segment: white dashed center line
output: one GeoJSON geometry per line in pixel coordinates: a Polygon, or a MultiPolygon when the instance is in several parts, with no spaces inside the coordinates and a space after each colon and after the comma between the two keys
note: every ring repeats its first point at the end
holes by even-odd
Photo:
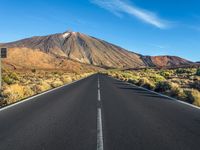
{"type": "Polygon", "coordinates": [[[98,91],[98,101],[101,101],[100,90],[99,88],[98,91]]]}
{"type": "Polygon", "coordinates": [[[103,150],[103,138],[102,123],[102,115],[101,108],[98,108],[97,121],[97,150],[103,150]]]}
{"type": "MultiPolygon", "coordinates": [[[[97,109],[97,150],[103,150],[103,137],[102,122],[102,113],[100,105],[97,109]]],[[[98,102],[102,101],[101,100],[100,91],[100,87],[99,76],[98,79],[98,102]]]]}
{"type": "Polygon", "coordinates": [[[100,89],[100,85],[99,78],[98,79],[98,89],[100,89]]]}

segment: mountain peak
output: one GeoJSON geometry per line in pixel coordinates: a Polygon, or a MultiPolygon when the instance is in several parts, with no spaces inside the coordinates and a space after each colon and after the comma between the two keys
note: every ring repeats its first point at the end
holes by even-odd
{"type": "Polygon", "coordinates": [[[71,33],[69,32],[64,32],[62,35],[63,38],[65,38],[69,37],[71,33]]]}
{"type": "Polygon", "coordinates": [[[77,61],[82,63],[114,68],[130,68],[150,66],[168,66],[177,65],[175,66],[186,64],[190,64],[191,62],[180,58],[163,56],[161,57],[146,57],[142,55],[130,52],[120,47],[100,39],[95,38],[81,33],[69,30],[62,33],[45,36],[34,37],[10,43],[2,44],[9,48],[22,49],[27,49],[35,51],[40,50],[38,51],[46,53],[54,56],[57,58],[64,58],[77,61]],[[164,62],[161,60],[165,60],[164,62]]]}
{"type": "Polygon", "coordinates": [[[67,30],[66,32],[62,33],[63,38],[67,38],[71,35],[77,36],[76,35],[80,32],[75,32],[71,30],[67,30]]]}

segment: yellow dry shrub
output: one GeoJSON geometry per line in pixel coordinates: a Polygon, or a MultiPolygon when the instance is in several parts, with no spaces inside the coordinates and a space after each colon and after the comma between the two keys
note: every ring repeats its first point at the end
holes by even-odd
{"type": "Polygon", "coordinates": [[[26,97],[27,91],[26,92],[25,87],[18,84],[14,84],[9,86],[8,87],[7,85],[3,91],[3,95],[6,99],[7,103],[10,104],[15,102],[26,97]]]}
{"type": "Polygon", "coordinates": [[[66,84],[67,83],[68,83],[72,82],[72,78],[69,76],[63,76],[61,79],[62,82],[66,84]]]}
{"type": "Polygon", "coordinates": [[[51,83],[51,85],[54,89],[55,88],[63,85],[63,82],[59,79],[56,80],[51,83]]]}
{"type": "Polygon", "coordinates": [[[191,98],[194,100],[193,104],[197,106],[200,106],[200,92],[197,90],[192,90],[191,94],[191,98]]]}
{"type": "Polygon", "coordinates": [[[86,77],[92,75],[94,73],[85,73],[81,76],[84,77],[86,77]]]}
{"type": "Polygon", "coordinates": [[[188,89],[184,90],[184,92],[185,94],[187,99],[186,100],[186,101],[195,105],[200,106],[200,92],[198,90],[192,89],[188,89]]]}
{"type": "Polygon", "coordinates": [[[85,73],[80,76],[84,78],[85,77],[87,77],[95,73],[92,72],[90,73],[85,73]]]}
{"type": "Polygon", "coordinates": [[[178,96],[180,92],[180,88],[178,84],[176,83],[171,82],[170,84],[171,86],[171,91],[170,89],[171,93],[171,96],[178,96]]]}
{"type": "Polygon", "coordinates": [[[24,98],[29,97],[35,95],[35,93],[31,88],[30,86],[24,86],[24,98]]]}
{"type": "Polygon", "coordinates": [[[81,75],[76,75],[76,80],[80,79],[81,77],[81,75]]]}
{"type": "Polygon", "coordinates": [[[33,86],[32,89],[34,90],[35,94],[43,92],[48,90],[52,88],[50,84],[49,85],[46,81],[42,81],[38,84],[33,86]]]}
{"type": "Polygon", "coordinates": [[[154,82],[145,77],[144,77],[140,79],[138,83],[138,85],[144,87],[148,89],[154,89],[156,85],[155,84],[154,82]]]}
{"type": "Polygon", "coordinates": [[[40,85],[42,89],[42,91],[44,91],[48,90],[52,88],[50,84],[49,85],[46,81],[42,81],[40,84],[40,85]]]}
{"type": "Polygon", "coordinates": [[[171,85],[170,96],[177,98],[181,100],[186,100],[187,99],[187,95],[185,94],[184,89],[180,88],[180,87],[177,83],[173,83],[172,81],[171,85]]]}

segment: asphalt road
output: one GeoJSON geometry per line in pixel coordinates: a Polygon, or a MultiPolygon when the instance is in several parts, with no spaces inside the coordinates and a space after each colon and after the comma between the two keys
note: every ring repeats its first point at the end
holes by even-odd
{"type": "Polygon", "coordinates": [[[0,110],[0,150],[200,150],[200,110],[184,104],[166,98],[149,92],[136,87],[100,74],[94,75],[82,80],[61,88],[6,109],[0,110]]]}

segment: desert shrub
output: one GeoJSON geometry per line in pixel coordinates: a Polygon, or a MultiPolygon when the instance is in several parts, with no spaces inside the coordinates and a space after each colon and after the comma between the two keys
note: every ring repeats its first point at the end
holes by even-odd
{"type": "Polygon", "coordinates": [[[36,69],[32,69],[32,71],[31,69],[32,73],[36,73],[36,69]]]}
{"type": "Polygon", "coordinates": [[[160,75],[164,77],[164,78],[168,78],[173,74],[171,72],[162,70],[160,73],[160,75]]]}
{"type": "Polygon", "coordinates": [[[134,84],[138,84],[139,80],[139,77],[138,76],[134,76],[134,75],[126,81],[129,81],[127,82],[134,84]]]}
{"type": "Polygon", "coordinates": [[[192,104],[196,104],[194,105],[200,106],[200,92],[197,90],[191,89],[193,90],[185,90],[185,93],[187,97],[187,102],[191,103],[192,104]]]}
{"type": "Polygon", "coordinates": [[[10,72],[12,73],[8,72],[10,73],[4,74],[2,79],[4,83],[9,84],[7,85],[13,84],[19,81],[19,77],[20,78],[18,74],[14,72],[10,72]]]}
{"type": "Polygon", "coordinates": [[[40,84],[43,90],[43,91],[48,90],[52,88],[50,84],[45,81],[42,81],[40,84]]]}
{"type": "Polygon", "coordinates": [[[158,82],[156,85],[155,91],[160,92],[165,92],[169,90],[171,90],[171,83],[167,81],[161,81],[163,82],[158,82]]]}
{"type": "Polygon", "coordinates": [[[133,84],[137,84],[138,82],[138,80],[130,79],[129,79],[126,81],[133,84]]]}
{"type": "Polygon", "coordinates": [[[180,69],[176,69],[176,73],[178,74],[182,74],[187,73],[188,74],[193,73],[191,69],[186,69],[188,68],[184,69],[186,68],[178,68],[180,69]]]}
{"type": "Polygon", "coordinates": [[[5,99],[1,99],[0,102],[0,107],[5,106],[7,105],[7,101],[5,99]]]}
{"type": "Polygon", "coordinates": [[[146,77],[142,77],[144,78],[141,78],[137,84],[140,86],[141,86],[148,89],[154,89],[155,88],[155,84],[147,78],[146,77]]]}
{"type": "Polygon", "coordinates": [[[67,83],[68,83],[72,82],[72,78],[68,76],[63,76],[65,77],[61,77],[61,81],[66,84],[67,83]]]}
{"type": "Polygon", "coordinates": [[[196,75],[199,76],[200,76],[200,68],[198,68],[196,72],[196,75]]]}
{"type": "Polygon", "coordinates": [[[13,103],[19,100],[24,98],[25,96],[24,87],[18,84],[12,84],[14,85],[6,86],[6,87],[3,91],[3,97],[5,97],[7,101],[8,104],[13,103]]]}
{"type": "Polygon", "coordinates": [[[118,73],[116,74],[116,78],[120,79],[124,79],[123,78],[122,74],[118,73]]]}
{"type": "Polygon", "coordinates": [[[3,91],[3,96],[9,105],[10,104],[16,102],[27,97],[29,97],[35,94],[33,90],[28,86],[23,86],[18,84],[14,84],[9,86],[8,87],[7,85],[3,91]]]}
{"type": "Polygon", "coordinates": [[[62,81],[57,79],[58,80],[53,81],[51,84],[52,87],[55,88],[63,85],[63,82],[62,81]]]}
{"type": "Polygon", "coordinates": [[[14,82],[14,80],[8,76],[3,76],[2,81],[3,79],[3,82],[9,85],[13,84],[14,82]]]}
{"type": "MultiPolygon", "coordinates": [[[[183,91],[185,90],[180,88],[176,90],[176,95],[174,95],[174,97],[180,100],[184,100],[184,102],[187,98],[187,96],[185,92],[183,91]]],[[[172,96],[173,96],[173,95],[172,94],[172,96]]]]}
{"type": "Polygon", "coordinates": [[[74,75],[71,79],[72,79],[72,81],[78,80],[77,76],[74,75]]]}
{"type": "Polygon", "coordinates": [[[76,79],[74,80],[77,80],[81,78],[81,76],[80,75],[76,75],[76,79]]]}
{"type": "Polygon", "coordinates": [[[169,95],[173,97],[177,98],[181,100],[185,100],[186,98],[186,94],[185,94],[183,89],[181,89],[179,85],[175,83],[171,83],[171,88],[169,92],[169,95]]]}
{"type": "Polygon", "coordinates": [[[31,89],[33,90],[35,94],[38,94],[42,92],[43,90],[41,86],[36,84],[37,85],[33,85],[31,89]]]}
{"type": "Polygon", "coordinates": [[[149,77],[156,83],[165,81],[166,79],[162,76],[158,74],[154,74],[149,77]]]}
{"type": "Polygon", "coordinates": [[[124,72],[122,73],[121,73],[124,78],[131,78],[132,76],[133,75],[129,72],[124,72]]]}
{"type": "Polygon", "coordinates": [[[52,88],[50,84],[49,84],[45,81],[41,81],[39,84],[33,85],[31,89],[35,92],[33,93],[40,93],[48,90],[52,88]]]}
{"type": "Polygon", "coordinates": [[[174,97],[178,97],[179,93],[180,93],[180,89],[179,85],[175,83],[171,83],[170,87],[171,86],[170,92],[170,96],[174,97]]]}
{"type": "Polygon", "coordinates": [[[92,73],[77,74],[61,72],[56,72],[40,71],[34,72],[37,70],[33,70],[30,72],[17,72],[4,71],[3,74],[4,72],[2,79],[4,84],[3,85],[2,96],[4,97],[4,101],[0,101],[0,106],[6,104],[10,104],[20,100],[45,91],[50,89],[56,87],[63,85],[65,83],[63,82],[68,83],[72,81],[72,76],[74,80],[76,80],[80,78],[85,77],[91,74],[92,73]]]}
{"type": "Polygon", "coordinates": [[[19,80],[19,76],[14,72],[11,72],[9,75],[9,77],[13,79],[14,80],[19,80]]]}
{"type": "Polygon", "coordinates": [[[28,97],[32,96],[36,94],[31,88],[30,86],[25,86],[24,89],[24,98],[27,97],[28,97]]]}
{"type": "Polygon", "coordinates": [[[191,85],[191,87],[196,89],[200,90],[200,81],[198,80],[194,81],[191,85]]]}

